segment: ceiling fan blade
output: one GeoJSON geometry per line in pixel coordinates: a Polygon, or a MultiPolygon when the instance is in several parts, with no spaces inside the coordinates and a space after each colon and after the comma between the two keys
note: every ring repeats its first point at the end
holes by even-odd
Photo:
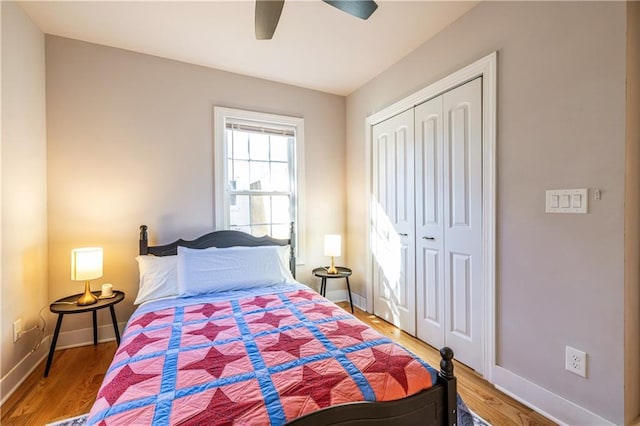
{"type": "Polygon", "coordinates": [[[322,0],[326,3],[342,11],[354,16],[365,20],[369,18],[374,12],[378,6],[373,0],[322,0]]]}
{"type": "Polygon", "coordinates": [[[256,39],[261,40],[268,40],[272,38],[278,23],[282,10],[284,4],[284,0],[256,0],[255,7],[255,31],[256,39]]]}

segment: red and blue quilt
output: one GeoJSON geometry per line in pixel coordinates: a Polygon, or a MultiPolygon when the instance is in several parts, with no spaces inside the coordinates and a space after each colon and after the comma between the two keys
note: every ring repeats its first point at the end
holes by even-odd
{"type": "Polygon", "coordinates": [[[430,387],[436,382],[437,372],[426,363],[307,287],[289,284],[274,287],[155,301],[142,305],[130,319],[90,414],[88,424],[111,425],[233,425],[281,425],[299,416],[334,405],[355,401],[387,401],[405,397],[430,387]]]}

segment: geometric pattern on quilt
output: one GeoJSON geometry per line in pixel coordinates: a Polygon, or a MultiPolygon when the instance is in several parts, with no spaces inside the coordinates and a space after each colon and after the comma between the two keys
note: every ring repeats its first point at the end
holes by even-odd
{"type": "Polygon", "coordinates": [[[252,364],[246,352],[245,346],[241,340],[229,343],[207,347],[181,352],[178,359],[178,368],[176,385],[176,389],[188,388],[190,386],[208,383],[214,380],[236,376],[252,369],[252,364]]]}
{"type": "Polygon", "coordinates": [[[356,351],[346,355],[350,360],[364,375],[371,384],[376,395],[376,399],[381,401],[398,399],[415,393],[431,386],[431,378],[424,375],[422,365],[412,356],[401,350],[397,345],[385,344],[356,351]]]}
{"type": "Polygon", "coordinates": [[[159,393],[164,365],[164,357],[159,356],[128,363],[126,363],[116,368],[110,369],[97,396],[97,403],[104,404],[108,407],[147,397],[151,397],[159,393]]]}
{"type": "Polygon", "coordinates": [[[262,394],[257,380],[251,379],[221,387],[217,387],[198,393],[185,396],[174,401],[170,424],[183,425],[222,425],[243,424],[260,424],[267,416],[266,410],[262,401],[262,394]]]}
{"type": "Polygon", "coordinates": [[[174,318],[172,309],[166,309],[156,312],[152,312],[146,313],[135,318],[135,320],[129,322],[128,327],[133,331],[140,328],[144,329],[151,326],[155,326],[170,325],[174,318]]]}
{"type": "Polygon", "coordinates": [[[296,417],[333,405],[361,400],[380,401],[398,399],[432,386],[436,379],[436,372],[418,358],[313,291],[299,288],[272,294],[260,294],[228,300],[194,298],[163,302],[157,311],[135,311],[123,335],[122,342],[106,375],[88,419],[88,424],[267,424],[280,425],[296,417]]]}
{"type": "Polygon", "coordinates": [[[185,307],[184,316],[184,321],[187,322],[217,318],[223,316],[228,315],[232,313],[232,308],[230,302],[219,302],[214,304],[210,303],[201,304],[194,306],[189,306],[185,307]]]}
{"type": "Polygon", "coordinates": [[[340,363],[331,357],[320,361],[307,363],[293,368],[289,370],[273,374],[272,379],[284,406],[286,415],[289,420],[319,409],[346,402],[362,400],[363,396],[354,380],[340,363]]]}

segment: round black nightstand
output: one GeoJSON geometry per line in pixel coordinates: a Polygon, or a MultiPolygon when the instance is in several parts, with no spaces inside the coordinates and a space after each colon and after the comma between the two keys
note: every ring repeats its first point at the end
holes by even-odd
{"type": "Polygon", "coordinates": [[[349,299],[352,313],[354,313],[352,298],[349,281],[349,277],[352,273],[352,269],[345,267],[339,267],[339,266],[335,268],[339,271],[335,274],[332,274],[327,272],[328,267],[322,267],[316,268],[311,272],[315,276],[321,278],[321,282],[320,293],[322,296],[326,296],[326,289],[327,279],[340,278],[345,278],[346,281],[349,299]]]}
{"type": "MultiPolygon", "coordinates": [[[[120,343],[120,337],[114,307],[114,305],[122,301],[126,295],[121,291],[113,290],[114,297],[110,298],[99,299],[96,303],[89,305],[78,305],[74,302],[81,296],[81,293],[70,296],[57,300],[50,305],[50,312],[58,314],[58,318],[50,349],[45,369],[44,377],[48,376],[63,317],[66,314],[74,314],[88,312],[92,312],[93,322],[93,335],[94,345],[97,345],[97,310],[109,307],[110,311],[116,339],[118,346],[120,343]]],[[[99,298],[101,292],[91,292],[99,298]]]]}

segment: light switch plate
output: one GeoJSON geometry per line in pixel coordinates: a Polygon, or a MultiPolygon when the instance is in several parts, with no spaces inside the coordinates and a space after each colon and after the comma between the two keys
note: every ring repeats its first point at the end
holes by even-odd
{"type": "Polygon", "coordinates": [[[546,213],[588,213],[588,189],[572,189],[550,190],[546,190],[546,213]]]}

